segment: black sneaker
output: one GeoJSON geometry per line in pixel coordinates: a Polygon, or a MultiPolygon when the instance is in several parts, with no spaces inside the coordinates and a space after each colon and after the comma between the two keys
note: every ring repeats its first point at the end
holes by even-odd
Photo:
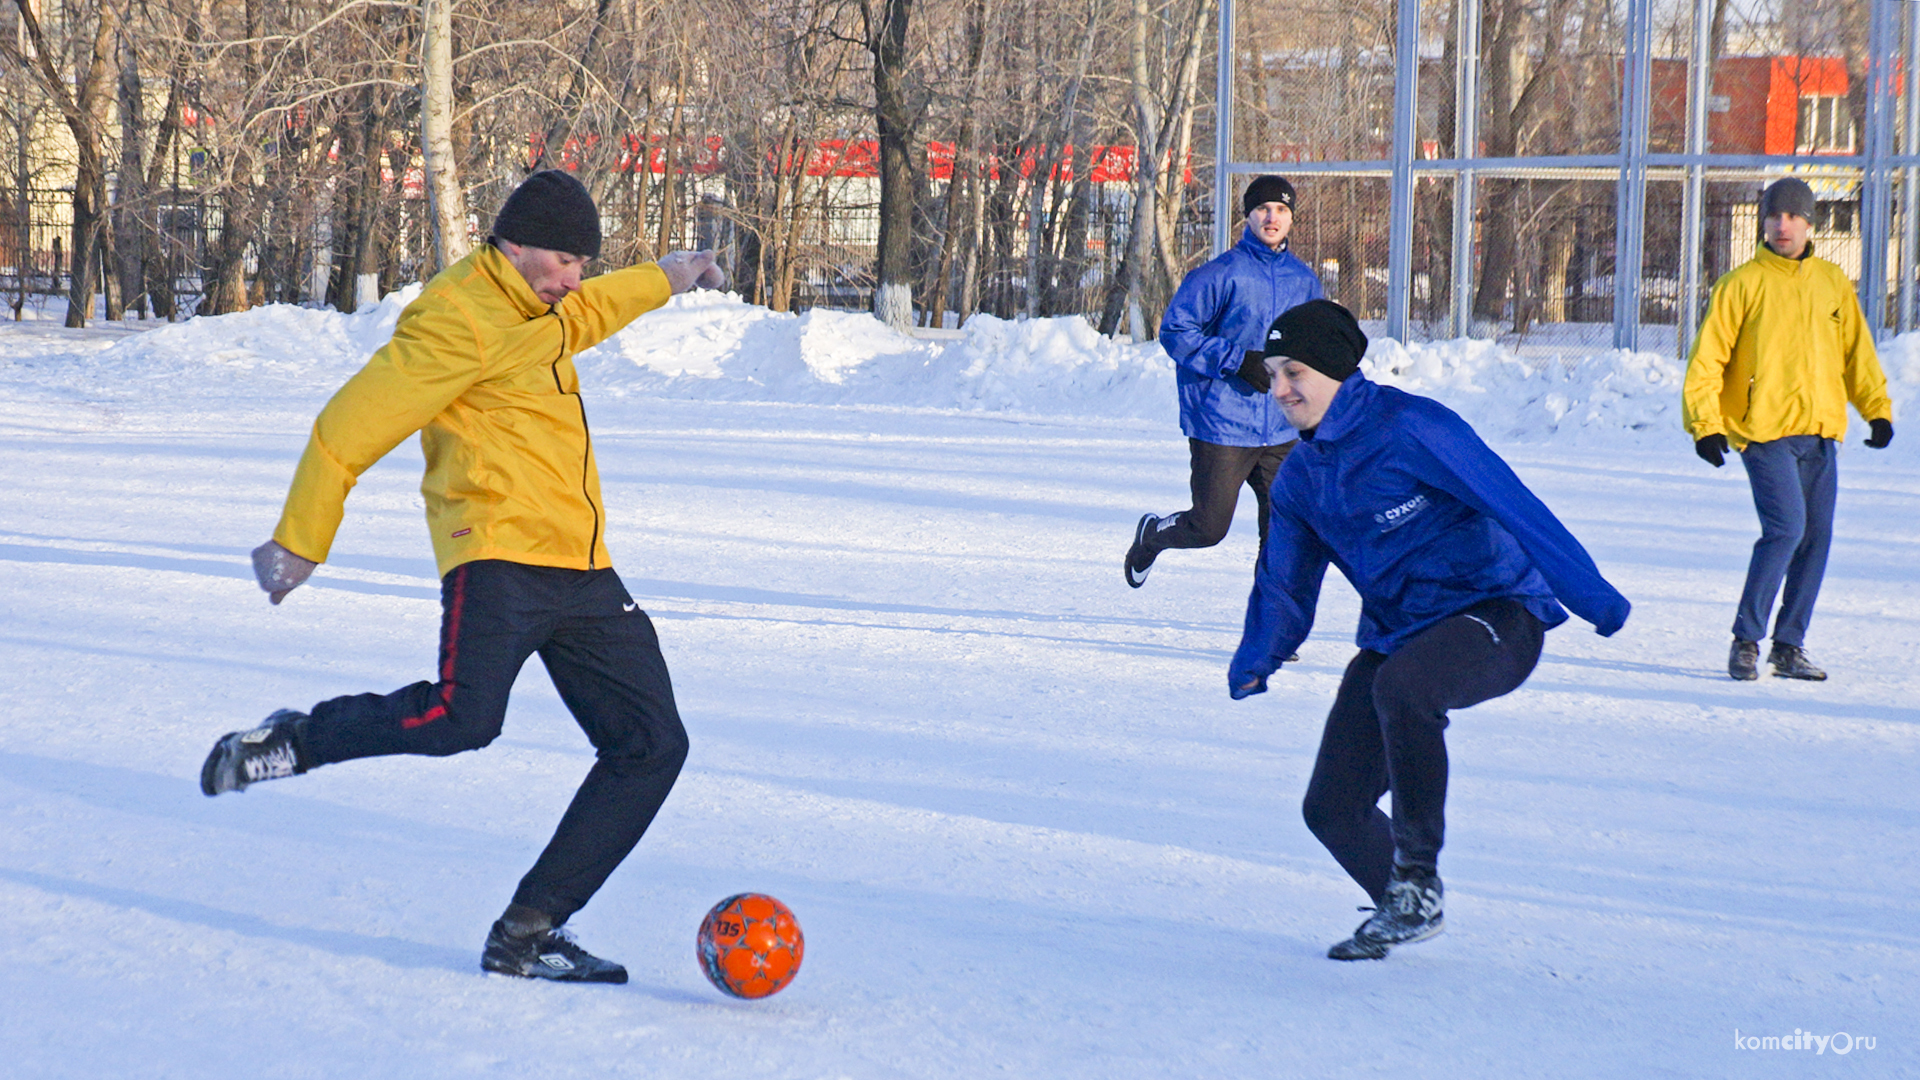
{"type": "Polygon", "coordinates": [[[1124,565],[1125,577],[1128,585],[1136,589],[1143,586],[1158,553],[1148,546],[1146,539],[1162,519],[1150,513],[1142,516],[1137,525],[1135,538],[1127,554],[1124,565]]]}
{"type": "Polygon", "coordinates": [[[283,708],[271,714],[261,726],[248,731],[230,733],[218,739],[203,766],[201,781],[202,792],[209,797],[230,791],[243,791],[251,784],[303,773],[307,770],[299,761],[293,738],[293,726],[307,715],[283,708]]]}
{"type": "Polygon", "coordinates": [[[1383,902],[1371,917],[1358,927],[1352,937],[1331,947],[1326,955],[1337,960],[1381,959],[1385,957],[1392,947],[1428,940],[1444,930],[1443,887],[1436,872],[1422,867],[1404,867],[1395,864],[1383,902]]]}
{"type": "Polygon", "coordinates": [[[623,966],[594,956],[579,946],[569,930],[554,928],[523,937],[511,935],[502,921],[495,921],[488,936],[481,960],[483,970],[493,973],[566,982],[626,983],[629,975],[623,966]]]}
{"type": "Polygon", "coordinates": [[[1810,681],[1825,681],[1827,673],[1810,663],[1804,651],[1800,646],[1790,645],[1774,642],[1770,650],[1768,661],[1775,676],[1810,681]]]}
{"type": "Polygon", "coordinates": [[[1731,678],[1741,681],[1751,681],[1757,679],[1758,649],[1757,643],[1735,638],[1730,649],[1728,664],[1728,672],[1731,678]]]}

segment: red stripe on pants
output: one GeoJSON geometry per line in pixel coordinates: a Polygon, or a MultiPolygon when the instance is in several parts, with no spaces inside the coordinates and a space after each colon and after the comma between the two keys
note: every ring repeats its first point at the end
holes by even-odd
{"type": "Polygon", "coordinates": [[[453,595],[446,621],[446,636],[441,674],[440,702],[419,715],[405,718],[401,721],[403,729],[413,729],[433,722],[444,717],[450,707],[454,686],[453,682],[468,567],[463,564],[455,573],[453,595]]]}

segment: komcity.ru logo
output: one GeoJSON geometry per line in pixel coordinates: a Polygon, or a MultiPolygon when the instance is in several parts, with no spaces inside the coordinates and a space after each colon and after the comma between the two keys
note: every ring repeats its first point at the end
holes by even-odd
{"type": "Polygon", "coordinates": [[[1816,1035],[1797,1028],[1789,1035],[1767,1036],[1743,1035],[1738,1028],[1735,1033],[1734,1046],[1736,1050],[1810,1050],[1818,1054],[1824,1054],[1830,1049],[1837,1055],[1845,1055],[1856,1049],[1871,1050],[1876,1048],[1876,1038],[1871,1036],[1854,1036],[1843,1031],[1829,1035],[1816,1035]]]}

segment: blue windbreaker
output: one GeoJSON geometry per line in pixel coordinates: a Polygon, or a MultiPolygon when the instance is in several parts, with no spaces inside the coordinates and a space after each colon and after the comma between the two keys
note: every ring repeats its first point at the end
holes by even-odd
{"type": "Polygon", "coordinates": [[[1280,470],[1272,493],[1270,530],[1247,607],[1243,637],[1230,666],[1229,690],[1236,699],[1266,690],[1266,678],[1305,640],[1312,623],[1327,564],[1337,565],[1363,600],[1356,644],[1388,655],[1429,626],[1488,599],[1517,598],[1549,628],[1568,620],[1564,604],[1607,636],[1622,627],[1631,606],[1607,581],[1577,540],[1460,417],[1436,401],[1375,384],[1357,373],[1343,381],[1319,427],[1293,450],[1280,470]]]}
{"type": "Polygon", "coordinates": [[[1244,232],[1238,245],[1186,275],[1165,313],[1160,329],[1160,343],[1175,362],[1182,430],[1189,437],[1221,445],[1244,447],[1279,445],[1296,437],[1274,400],[1236,376],[1246,351],[1263,349],[1271,323],[1288,308],[1325,296],[1321,283],[1311,269],[1289,251],[1274,252],[1250,232],[1244,232]]]}

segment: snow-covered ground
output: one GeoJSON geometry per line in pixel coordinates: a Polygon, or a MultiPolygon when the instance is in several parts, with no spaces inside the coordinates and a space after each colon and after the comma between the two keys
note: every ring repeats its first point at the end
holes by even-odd
{"type": "Polygon", "coordinates": [[[138,333],[0,326],[0,716],[0,1077],[368,1077],[1547,1077],[1920,1076],[1920,422],[1920,345],[1903,338],[1886,349],[1902,432],[1889,452],[1844,448],[1838,537],[1809,648],[1831,682],[1733,684],[1722,671],[1733,604],[1756,525],[1741,470],[1704,467],[1677,428],[1678,364],[1650,353],[1517,354],[1486,342],[1374,347],[1375,375],[1443,399],[1469,417],[1575,531],[1636,609],[1614,639],[1568,623],[1525,689],[1454,717],[1446,936],[1369,965],[1324,960],[1364,901],[1297,816],[1320,725],[1351,644],[1357,602],[1335,575],[1315,634],[1269,695],[1236,704],[1224,692],[1255,545],[1250,499],[1222,547],[1164,556],[1144,590],[1126,589],[1119,564],[1138,513],[1185,506],[1186,460],[1163,353],[1101,340],[1076,322],[976,323],[957,341],[900,339],[860,315],[782,316],[707,296],[647,317],[581,363],[603,474],[616,567],[660,626],[694,751],[653,832],[574,924],[589,947],[631,968],[627,987],[542,986],[478,973],[479,941],[585,772],[591,753],[536,664],[528,666],[502,739],[472,755],[359,761],[212,801],[197,792],[197,769],[213,738],[281,706],[404,684],[431,670],[439,607],[409,443],[356,488],[332,561],[278,609],[253,586],[244,554],[270,530],[314,411],[389,330],[399,301],[355,317],[277,307],[138,333]],[[810,948],[793,987],[764,1003],[733,1002],[707,987],[692,957],[697,918],[723,895],[750,889],[779,895],[799,914],[810,948]],[[1745,1039],[1818,1036],[1803,1049],[1746,1049],[1745,1039]]]}

